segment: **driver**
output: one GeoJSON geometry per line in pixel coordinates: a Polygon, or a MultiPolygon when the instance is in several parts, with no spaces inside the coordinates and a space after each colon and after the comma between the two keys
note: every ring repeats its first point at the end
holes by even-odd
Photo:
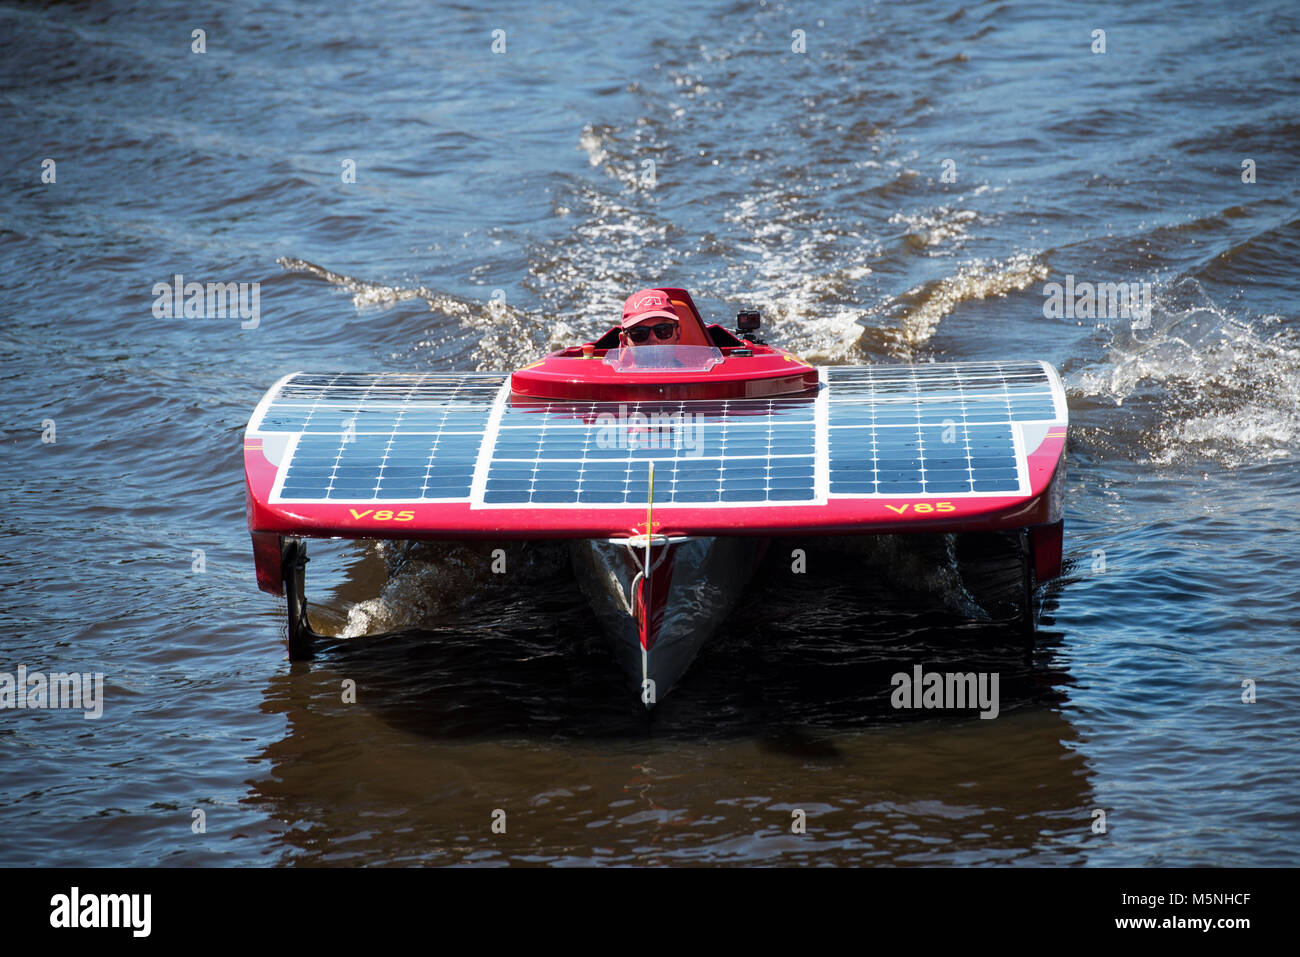
{"type": "Polygon", "coordinates": [[[681,330],[680,325],[681,317],[666,291],[662,289],[644,289],[632,294],[625,301],[621,326],[620,341],[622,346],[657,345],[676,345],[680,343],[681,330]]]}

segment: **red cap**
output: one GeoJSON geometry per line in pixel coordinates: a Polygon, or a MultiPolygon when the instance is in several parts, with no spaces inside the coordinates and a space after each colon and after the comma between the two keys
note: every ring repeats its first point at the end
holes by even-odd
{"type": "Polygon", "coordinates": [[[681,323],[682,319],[665,289],[647,288],[635,292],[625,300],[621,326],[627,328],[649,318],[661,318],[672,319],[681,323]]]}

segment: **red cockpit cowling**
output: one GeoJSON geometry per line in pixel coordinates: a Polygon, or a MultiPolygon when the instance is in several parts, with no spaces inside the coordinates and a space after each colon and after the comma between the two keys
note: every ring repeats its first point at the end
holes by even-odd
{"type": "Polygon", "coordinates": [[[706,326],[686,289],[664,288],[680,314],[690,317],[680,321],[680,343],[684,354],[695,355],[702,349],[716,349],[720,360],[701,370],[696,362],[682,363],[695,368],[668,368],[634,369],[629,364],[607,361],[620,346],[619,327],[613,327],[594,342],[557,351],[515,372],[510,382],[514,396],[546,400],[605,401],[692,400],[774,397],[816,392],[819,379],[817,369],[792,354],[766,344],[739,338],[718,324],[706,326]]]}

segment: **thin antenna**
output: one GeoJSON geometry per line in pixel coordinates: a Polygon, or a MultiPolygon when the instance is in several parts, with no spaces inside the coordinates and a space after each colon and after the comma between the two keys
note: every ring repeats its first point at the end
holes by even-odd
{"type": "Polygon", "coordinates": [[[654,479],[654,459],[648,461],[649,489],[647,505],[646,538],[646,545],[642,586],[642,643],[643,695],[645,688],[645,682],[648,678],[648,653],[647,642],[651,625],[650,616],[651,588],[650,584],[651,570],[651,546],[654,479]]]}

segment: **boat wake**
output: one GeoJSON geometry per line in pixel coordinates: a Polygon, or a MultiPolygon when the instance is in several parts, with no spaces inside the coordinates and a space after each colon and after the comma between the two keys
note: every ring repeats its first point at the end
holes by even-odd
{"type": "Polygon", "coordinates": [[[1300,439],[1300,342],[1280,315],[1249,316],[1215,302],[1196,279],[1186,277],[1156,290],[1151,316],[1122,321],[1116,328],[1102,358],[1067,377],[1071,399],[1098,400],[1153,411],[1156,419],[1132,445],[1144,448],[1151,464],[1174,464],[1209,458],[1229,468],[1295,456],[1300,439]]]}
{"type": "MultiPolygon", "coordinates": [[[[477,371],[511,371],[539,353],[549,352],[571,344],[576,338],[575,330],[563,321],[543,319],[491,296],[483,300],[466,299],[421,285],[407,287],[373,282],[337,273],[303,259],[282,257],[276,261],[286,272],[304,275],[327,282],[351,293],[354,307],[359,311],[388,308],[405,301],[423,300],[431,311],[459,323],[462,330],[479,337],[471,358],[477,371]]],[[[426,336],[408,347],[413,355],[427,354],[442,343],[426,336]]],[[[438,334],[445,337],[448,331],[439,328],[438,334]]]]}
{"type": "Polygon", "coordinates": [[[1025,289],[1050,275],[1047,266],[1033,254],[1021,254],[1000,260],[967,262],[953,275],[924,283],[899,296],[887,299],[859,323],[868,330],[868,334],[886,354],[904,361],[914,361],[936,332],[942,320],[963,304],[980,300],[1000,297],[1025,289]]]}

